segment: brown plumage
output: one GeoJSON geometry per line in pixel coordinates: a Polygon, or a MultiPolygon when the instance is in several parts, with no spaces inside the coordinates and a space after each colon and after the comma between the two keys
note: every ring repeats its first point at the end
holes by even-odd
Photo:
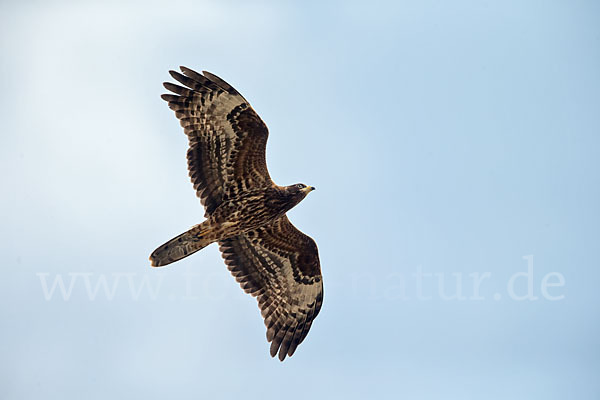
{"type": "Polygon", "coordinates": [[[165,82],[164,87],[174,93],[162,95],[181,123],[190,143],[187,155],[189,173],[196,192],[205,208],[206,220],[157,248],[150,257],[153,266],[163,266],[181,259],[217,241],[228,268],[244,291],[256,297],[267,329],[267,339],[271,344],[270,354],[274,357],[278,352],[280,361],[292,355],[306,336],[321,307],[323,296],[323,290],[317,246],[313,240],[293,226],[285,214],[315,188],[300,184],[283,187],[275,185],[270,178],[265,161],[265,152],[268,135],[267,127],[250,105],[233,87],[214,75],[204,71],[203,75],[181,66],[183,74],[170,70],[171,76],[184,86],[165,82]]]}

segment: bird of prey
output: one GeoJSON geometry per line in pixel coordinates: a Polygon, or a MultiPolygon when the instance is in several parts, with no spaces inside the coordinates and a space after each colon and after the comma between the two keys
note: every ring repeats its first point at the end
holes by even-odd
{"type": "Polygon", "coordinates": [[[187,155],[189,174],[197,195],[205,209],[206,220],[160,246],[149,256],[153,267],[163,266],[187,257],[214,242],[218,244],[227,267],[245,292],[256,297],[267,329],[266,334],[272,358],[277,354],[281,361],[294,354],[297,347],[305,338],[322,305],[323,287],[317,247],[314,240],[297,229],[285,214],[316,188],[300,183],[288,186],[278,186],[271,179],[267,169],[265,153],[268,134],[267,126],[240,93],[222,79],[205,71],[201,74],[181,66],[181,73],[170,70],[170,75],[182,85],[165,82],[164,87],[174,93],[161,95],[179,120],[189,140],[187,155]]]}

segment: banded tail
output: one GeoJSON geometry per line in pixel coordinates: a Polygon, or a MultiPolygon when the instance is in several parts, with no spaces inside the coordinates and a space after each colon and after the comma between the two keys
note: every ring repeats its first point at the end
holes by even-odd
{"type": "Polygon", "coordinates": [[[215,241],[207,235],[211,230],[201,224],[195,226],[186,232],[179,235],[160,246],[150,255],[150,259],[152,267],[157,267],[164,266],[184,258],[200,250],[215,241]]]}

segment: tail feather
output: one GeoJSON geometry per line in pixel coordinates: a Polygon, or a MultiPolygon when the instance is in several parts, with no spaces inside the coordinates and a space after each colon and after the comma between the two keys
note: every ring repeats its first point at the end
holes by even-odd
{"type": "Polygon", "coordinates": [[[214,240],[207,237],[206,236],[208,232],[202,225],[197,225],[186,232],[179,235],[160,246],[150,255],[150,259],[152,267],[157,267],[164,266],[184,258],[198,251],[212,243],[214,240]]]}

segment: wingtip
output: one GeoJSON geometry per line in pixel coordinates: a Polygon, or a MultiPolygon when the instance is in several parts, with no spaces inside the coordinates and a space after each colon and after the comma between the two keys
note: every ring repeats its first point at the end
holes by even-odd
{"type": "Polygon", "coordinates": [[[208,71],[203,70],[202,73],[203,75],[212,81],[217,83],[217,84],[221,82],[221,83],[225,83],[224,81],[217,76],[212,73],[208,71]]]}
{"type": "Polygon", "coordinates": [[[274,341],[272,343],[271,341],[270,352],[271,357],[275,357],[277,354],[279,347],[274,341]]]}
{"type": "Polygon", "coordinates": [[[278,356],[279,361],[284,361],[287,355],[287,350],[281,347],[281,341],[276,338],[271,342],[270,351],[271,358],[272,357],[278,356]]]}
{"type": "Polygon", "coordinates": [[[179,69],[180,67],[181,72],[185,75],[191,74],[195,73],[195,71],[189,68],[184,66],[180,66],[179,69]]]}
{"type": "Polygon", "coordinates": [[[292,357],[296,350],[299,343],[295,342],[293,342],[288,350],[287,355],[290,357],[292,357]]]}
{"type": "Polygon", "coordinates": [[[170,76],[179,81],[180,80],[176,78],[183,76],[182,75],[180,72],[174,70],[169,70],[169,72],[170,76]]]}

